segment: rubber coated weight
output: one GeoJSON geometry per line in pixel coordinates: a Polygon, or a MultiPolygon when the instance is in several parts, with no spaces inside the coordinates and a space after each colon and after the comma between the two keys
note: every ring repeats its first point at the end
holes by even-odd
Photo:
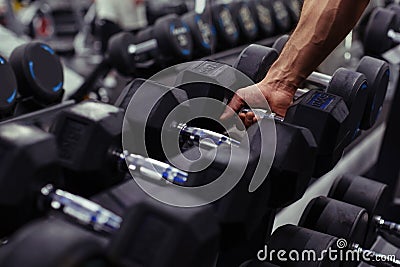
{"type": "Polygon", "coordinates": [[[376,215],[382,215],[390,202],[390,196],[388,186],[384,184],[363,177],[346,174],[336,180],[332,186],[328,195],[331,198],[346,202],[366,209],[368,213],[370,222],[369,223],[369,228],[368,233],[365,237],[364,244],[366,247],[370,247],[377,237],[377,233],[373,217],[376,215]]]}
{"type": "Polygon", "coordinates": [[[348,144],[356,138],[363,118],[366,107],[368,94],[368,85],[366,77],[362,74],[357,72],[351,71],[344,68],[338,68],[333,75],[331,80],[327,88],[327,92],[333,94],[337,95],[342,97],[346,104],[349,110],[349,115],[346,120],[348,135],[345,142],[348,144]]]}
{"type": "Polygon", "coordinates": [[[245,41],[252,41],[258,37],[259,29],[255,19],[256,15],[254,14],[247,1],[240,0],[232,3],[232,14],[235,19],[236,17],[237,24],[241,35],[240,40],[245,41]]]}
{"type": "Polygon", "coordinates": [[[157,41],[159,50],[162,55],[169,55],[172,53],[173,56],[177,56],[183,60],[190,60],[192,56],[193,50],[193,43],[189,27],[178,17],[175,15],[168,15],[158,19],[157,20],[154,25],[153,30],[154,30],[153,34],[157,41]]]}
{"type": "Polygon", "coordinates": [[[274,43],[272,47],[273,48],[278,51],[279,54],[281,54],[281,51],[282,53],[284,47],[288,41],[290,37],[289,35],[283,35],[277,39],[274,43]]]}
{"type": "Polygon", "coordinates": [[[389,38],[387,34],[390,29],[397,29],[396,25],[397,19],[396,14],[394,11],[381,8],[376,8],[371,14],[365,30],[364,41],[364,48],[366,53],[380,56],[384,52],[390,49],[393,45],[393,41],[389,38]]]}
{"type": "Polygon", "coordinates": [[[283,0],[271,0],[272,9],[274,13],[275,23],[277,27],[281,33],[285,33],[289,31],[291,27],[291,20],[289,12],[283,0]]]}
{"type": "Polygon", "coordinates": [[[35,127],[31,126],[27,126],[11,123],[0,126],[0,211],[7,220],[0,220],[0,236],[4,238],[4,235],[14,231],[23,224],[37,216],[39,212],[35,209],[36,199],[36,195],[42,187],[50,183],[57,185],[61,183],[61,178],[58,168],[58,162],[56,144],[54,136],[35,127]]]}
{"type": "Polygon", "coordinates": [[[292,25],[294,25],[299,21],[302,5],[300,1],[298,0],[284,0],[284,2],[289,12],[291,17],[292,25]]]}
{"type": "Polygon", "coordinates": [[[310,202],[305,209],[299,221],[299,226],[345,239],[358,244],[363,244],[368,227],[368,214],[366,210],[360,207],[336,200],[321,196],[313,199],[310,202]]]}
{"type": "MultiPolygon", "coordinates": [[[[285,225],[276,229],[267,242],[268,251],[275,250],[273,251],[278,251],[282,250],[287,252],[296,251],[300,253],[303,251],[311,251],[315,252],[315,255],[321,255],[321,258],[316,261],[307,261],[307,259],[300,261],[290,258],[286,261],[284,266],[294,266],[298,267],[302,266],[313,267],[321,267],[325,266],[336,267],[343,266],[341,261],[338,259],[334,260],[329,258],[327,251],[332,250],[338,251],[339,249],[337,246],[338,238],[333,236],[322,233],[305,228],[293,225],[285,225]]],[[[282,259],[277,257],[278,253],[274,253],[272,263],[282,266],[282,259]]]]}
{"type": "Polygon", "coordinates": [[[104,207],[116,213],[120,213],[123,219],[120,229],[113,234],[107,248],[107,255],[111,262],[117,264],[111,266],[146,266],[150,267],[167,266],[191,266],[195,267],[212,266],[216,259],[218,251],[219,231],[218,223],[212,209],[209,205],[195,208],[186,208],[171,206],[155,200],[145,193],[135,181],[130,179],[124,183],[94,196],[94,201],[104,207]]]}
{"type": "Polygon", "coordinates": [[[288,109],[285,118],[286,122],[308,128],[312,133],[318,145],[318,150],[316,164],[314,171],[314,177],[319,177],[331,170],[341,157],[346,146],[346,142],[349,130],[345,122],[349,115],[348,109],[343,99],[337,95],[321,92],[317,90],[312,90],[307,93],[295,101],[288,109]]]}
{"type": "Polygon", "coordinates": [[[5,115],[10,112],[13,108],[15,104],[17,96],[17,83],[15,75],[13,70],[11,66],[4,58],[0,56],[0,112],[0,116],[5,115]]]}
{"type": "Polygon", "coordinates": [[[80,226],[69,223],[58,218],[52,219],[44,219],[25,226],[17,232],[6,246],[1,248],[0,257],[0,266],[17,267],[23,266],[38,267],[52,267],[57,266],[70,267],[93,266],[109,266],[104,258],[105,252],[106,240],[101,237],[83,229],[80,226]]]}
{"type": "Polygon", "coordinates": [[[272,7],[269,0],[252,0],[248,2],[252,10],[259,28],[260,35],[267,37],[271,36],[275,33],[276,29],[272,11],[272,7]]]}
{"type": "Polygon", "coordinates": [[[230,4],[216,3],[211,7],[212,11],[212,19],[217,32],[218,44],[219,49],[225,49],[231,47],[233,47],[237,45],[239,41],[239,30],[235,20],[234,19],[232,13],[232,7],[230,4]]]}
{"type": "Polygon", "coordinates": [[[364,74],[367,79],[368,85],[368,93],[366,106],[360,128],[364,130],[370,129],[375,123],[379,115],[383,105],[388,87],[390,72],[389,65],[384,61],[370,57],[366,56],[361,59],[357,67],[356,71],[364,74]]]}
{"type": "Polygon", "coordinates": [[[131,54],[129,50],[130,45],[135,44],[135,37],[131,33],[127,32],[123,32],[116,34],[111,37],[108,43],[108,53],[107,58],[112,66],[114,66],[118,72],[124,75],[128,76],[134,74],[136,68],[135,59],[135,55],[131,54]]]}
{"type": "Polygon", "coordinates": [[[44,43],[32,42],[20,46],[15,49],[10,56],[9,61],[13,68],[17,79],[18,89],[21,95],[25,97],[33,96],[36,99],[41,102],[48,103],[60,102],[64,93],[63,85],[64,81],[63,68],[59,58],[55,53],[54,50],[44,43]]]}
{"type": "Polygon", "coordinates": [[[279,56],[276,50],[264,46],[253,44],[244,49],[238,57],[233,66],[233,67],[247,75],[255,84],[263,80],[271,66],[276,60],[279,56]]]}
{"type": "Polygon", "coordinates": [[[68,171],[69,175],[75,178],[66,180],[68,190],[81,194],[89,192],[96,193],[122,180],[124,175],[117,167],[119,162],[110,155],[110,149],[121,149],[121,135],[123,118],[124,114],[122,110],[114,106],[90,101],[85,101],[65,109],[59,113],[50,130],[55,135],[58,148],[58,153],[60,165],[68,171]],[[76,178],[79,174],[83,174],[80,179],[76,178]]]}
{"type": "Polygon", "coordinates": [[[182,20],[190,29],[192,36],[194,48],[194,56],[198,57],[212,54],[216,47],[217,41],[216,35],[216,31],[214,25],[209,23],[211,17],[206,13],[198,14],[193,11],[188,13],[187,13],[181,17],[182,20]]]}
{"type": "Polygon", "coordinates": [[[385,8],[395,12],[396,13],[397,23],[396,21],[396,26],[398,26],[397,29],[399,28],[400,24],[400,7],[398,3],[394,3],[389,5],[385,8]]]}

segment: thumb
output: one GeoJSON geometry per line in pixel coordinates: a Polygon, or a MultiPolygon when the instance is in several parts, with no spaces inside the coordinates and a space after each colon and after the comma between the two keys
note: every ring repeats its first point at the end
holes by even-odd
{"type": "Polygon", "coordinates": [[[244,100],[239,96],[240,95],[235,94],[229,103],[226,107],[223,113],[220,118],[222,120],[226,120],[230,118],[235,114],[242,108],[245,106],[244,100]]]}

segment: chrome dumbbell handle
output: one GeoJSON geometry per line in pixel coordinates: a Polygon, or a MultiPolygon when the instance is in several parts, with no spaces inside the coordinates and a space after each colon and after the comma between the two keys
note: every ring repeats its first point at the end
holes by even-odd
{"type": "Polygon", "coordinates": [[[61,212],[69,217],[74,219],[83,225],[92,227],[96,231],[111,233],[119,229],[122,221],[122,218],[110,211],[91,201],[81,197],[53,187],[53,185],[47,185],[41,189],[41,194],[45,197],[50,200],[50,205],[53,209],[61,212]]]}
{"type": "Polygon", "coordinates": [[[208,130],[200,128],[187,126],[186,124],[181,123],[176,126],[180,131],[180,134],[187,137],[187,139],[199,145],[207,145],[213,147],[215,147],[223,144],[231,146],[239,146],[240,142],[234,139],[218,133],[208,130]]]}
{"type": "Polygon", "coordinates": [[[124,158],[128,164],[128,169],[133,172],[144,178],[147,178],[158,181],[162,181],[164,180],[171,183],[182,184],[186,182],[188,177],[188,173],[180,170],[168,164],[152,159],[143,157],[143,156],[132,154],[126,151],[123,152],[124,158]]]}

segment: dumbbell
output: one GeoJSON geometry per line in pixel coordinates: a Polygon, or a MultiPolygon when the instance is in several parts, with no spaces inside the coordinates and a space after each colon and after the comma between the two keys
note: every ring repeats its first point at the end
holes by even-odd
{"type": "Polygon", "coordinates": [[[0,84],[2,84],[2,89],[0,93],[0,119],[8,117],[13,114],[16,102],[17,92],[17,83],[15,75],[13,70],[11,66],[4,57],[0,56],[0,84]]]}
{"type": "Polygon", "coordinates": [[[357,261],[362,261],[373,266],[399,266],[400,261],[390,255],[384,255],[374,251],[365,249],[356,244],[334,236],[298,226],[288,224],[280,227],[274,231],[267,244],[265,252],[266,258],[274,264],[281,266],[295,267],[300,266],[341,266],[346,265],[355,266],[359,265],[357,261]],[[285,252],[280,254],[274,253],[270,254],[272,250],[275,252],[281,251],[285,252]],[[291,253],[291,258],[288,254],[291,253]],[[294,254],[292,251],[296,251],[294,254]]]}
{"type": "MultiPolygon", "coordinates": [[[[48,184],[52,184],[55,186],[69,187],[70,180],[76,177],[66,177],[63,179],[58,166],[58,155],[56,140],[54,136],[35,127],[12,123],[8,123],[0,126],[0,146],[3,151],[3,155],[7,154],[7,157],[0,158],[1,172],[0,180],[1,188],[0,209],[3,214],[7,214],[7,219],[0,221],[1,229],[0,235],[2,236],[13,231],[27,221],[43,214],[43,205],[38,205],[39,195],[47,189],[43,188],[48,184]],[[16,166],[22,162],[24,163],[24,168],[19,168],[16,166]]],[[[185,183],[187,177],[186,173],[162,162],[136,155],[126,153],[119,156],[129,162],[128,168],[134,173],[144,179],[148,179],[165,185],[167,183],[185,183]]],[[[106,183],[98,176],[96,181],[100,185],[94,184],[90,185],[94,190],[102,186],[106,183]]],[[[82,180],[80,181],[75,181],[75,184],[87,186],[88,181],[82,180]]],[[[109,178],[108,185],[112,184],[114,178],[110,174],[109,178]]],[[[71,130],[68,134],[71,139],[77,136],[71,135],[71,130]]],[[[105,152],[99,157],[107,157],[107,153],[105,152]]],[[[108,165],[102,168],[107,169],[108,165]]]]}
{"type": "Polygon", "coordinates": [[[210,209],[206,207],[188,209],[173,207],[159,203],[149,197],[132,181],[128,182],[106,191],[96,196],[94,202],[52,187],[48,185],[42,188],[43,201],[51,204],[52,209],[59,212],[54,214],[49,218],[40,220],[24,227],[11,237],[9,244],[4,248],[0,248],[0,263],[10,266],[23,266],[32,261],[38,266],[58,266],[63,259],[72,257],[74,261],[68,260],[72,267],[89,262],[107,263],[107,266],[132,266],[139,263],[148,266],[158,266],[169,263],[179,266],[200,266],[209,265],[215,261],[217,251],[218,229],[213,215],[210,209]],[[34,255],[28,252],[31,245],[44,242],[40,248],[41,254],[47,254],[44,258],[33,260],[34,255]],[[157,257],[150,257],[143,253],[143,249],[149,250],[159,248],[156,253],[157,257]],[[195,255],[201,255],[203,260],[195,262],[195,255]],[[22,254],[26,256],[22,259],[17,256],[22,254]],[[183,245],[190,240],[190,246],[183,245]],[[110,210],[103,206],[110,206],[110,210]],[[56,245],[57,249],[52,248],[56,245]]]}
{"type": "Polygon", "coordinates": [[[272,36],[275,34],[276,30],[275,20],[274,19],[271,4],[270,6],[270,1],[262,0],[250,0],[249,3],[250,7],[255,15],[256,22],[259,28],[260,35],[263,37],[267,37],[272,36]]]}
{"type": "Polygon", "coordinates": [[[16,232],[5,246],[0,246],[0,265],[12,267],[23,266],[40,267],[63,266],[69,267],[94,265],[98,264],[106,266],[110,266],[105,256],[105,248],[107,240],[103,237],[78,225],[70,223],[60,218],[53,218],[49,219],[41,219],[34,222],[23,227],[16,232]],[[46,255],[46,257],[41,257],[37,255],[46,255]]]}
{"type": "Polygon", "coordinates": [[[204,12],[201,14],[197,14],[194,10],[185,14],[181,17],[182,21],[189,27],[192,36],[193,44],[193,54],[194,58],[198,58],[204,56],[210,55],[215,51],[217,43],[217,39],[216,32],[214,25],[210,21],[210,16],[208,12],[204,12]]]}
{"type": "Polygon", "coordinates": [[[285,3],[288,9],[292,19],[292,24],[295,25],[299,20],[303,3],[303,1],[301,0],[286,0],[285,3]]]}
{"type": "MultiPolygon", "coordinates": [[[[368,230],[368,212],[363,208],[337,200],[325,197],[317,197],[310,202],[305,209],[299,221],[299,226],[300,226],[342,238],[353,244],[359,244],[356,246],[361,246],[365,247],[364,241],[368,230]]],[[[400,265],[400,261],[396,260],[397,266],[400,265]]]]}
{"type": "Polygon", "coordinates": [[[61,102],[64,94],[63,84],[64,84],[63,68],[59,58],[51,47],[46,44],[38,42],[31,42],[19,46],[13,50],[10,56],[9,61],[14,71],[16,78],[18,87],[18,91],[20,95],[16,109],[16,115],[21,114],[38,110],[38,109],[61,102]]]}
{"type": "MultiPolygon", "coordinates": [[[[131,154],[145,155],[141,149],[136,147],[130,152],[123,151],[121,142],[122,138],[123,121],[124,113],[122,109],[106,104],[87,101],[68,108],[60,112],[50,130],[55,135],[59,150],[60,161],[68,177],[69,190],[85,195],[90,195],[121,181],[125,175],[125,161],[129,162],[134,166],[136,161],[145,162],[138,156],[132,156],[131,154]]],[[[147,125],[145,138],[140,137],[142,133],[138,133],[137,139],[138,144],[142,140],[152,144],[148,152],[149,157],[161,161],[165,159],[162,152],[160,133],[168,114],[178,103],[174,93],[185,96],[184,92],[177,89],[166,94],[160,102],[154,109],[154,113],[149,117],[149,124],[147,125]]],[[[168,124],[166,128],[170,131],[171,137],[180,136],[183,144],[187,139],[192,143],[212,146],[235,143],[235,140],[213,132],[202,129],[189,127],[184,124],[184,118],[180,121],[178,117],[172,121],[167,119],[168,124]]],[[[187,178],[185,173],[159,163],[159,172],[167,174],[175,183],[185,183],[187,178]]],[[[159,87],[153,86],[146,91],[146,97],[150,98],[161,92],[159,87]]],[[[143,119],[139,114],[135,119],[139,120],[143,119]]],[[[182,117],[188,116],[185,109],[182,117]]],[[[148,102],[142,101],[142,105],[146,106],[148,102]]],[[[165,90],[170,88],[160,87],[165,90]]]]}
{"type": "Polygon", "coordinates": [[[1,222],[0,233],[1,237],[13,231],[30,219],[34,218],[39,214],[33,210],[36,205],[38,194],[35,192],[40,192],[41,187],[49,183],[62,186],[63,182],[58,167],[56,144],[54,137],[50,134],[44,132],[34,127],[29,127],[17,124],[9,123],[0,126],[0,148],[2,156],[0,159],[0,207],[2,214],[7,214],[1,222]],[[20,167],[23,163],[23,168],[20,167]]]}
{"type": "Polygon", "coordinates": [[[115,68],[120,74],[127,76],[132,76],[136,71],[140,64],[140,59],[144,54],[153,53],[156,58],[152,60],[162,60],[164,64],[170,64],[176,61],[183,61],[191,59],[193,52],[193,43],[189,27],[179,18],[174,15],[168,15],[157,20],[154,25],[140,32],[135,36],[128,32],[119,33],[111,37],[108,44],[108,48],[105,56],[103,60],[92,72],[80,87],[69,99],[81,100],[92,90],[97,79],[109,72],[111,68],[115,68]]]}
{"type": "Polygon", "coordinates": [[[111,262],[119,266],[123,264],[130,266],[140,265],[145,266],[210,266],[214,264],[220,249],[219,245],[220,231],[216,216],[209,205],[205,206],[188,208],[171,206],[160,202],[148,196],[136,182],[131,179],[123,183],[94,196],[93,201],[121,216],[123,221],[119,230],[112,234],[107,250],[107,256],[111,262]]]}
{"type": "Polygon", "coordinates": [[[287,33],[291,28],[293,24],[292,25],[292,20],[290,16],[289,10],[287,7],[287,3],[286,5],[285,0],[272,0],[270,1],[274,19],[275,19],[275,26],[276,24],[278,30],[277,32],[283,33],[287,33]]]}
{"type": "Polygon", "coordinates": [[[370,246],[376,238],[377,230],[381,232],[386,232],[395,236],[400,237],[400,225],[396,223],[385,220],[381,215],[383,214],[386,206],[389,202],[390,198],[388,192],[387,185],[359,176],[347,174],[337,179],[330,190],[328,196],[366,209],[369,216],[369,228],[365,240],[366,246],[370,246]]]}
{"type": "Polygon", "coordinates": [[[232,7],[232,14],[235,19],[239,29],[240,34],[239,39],[242,42],[249,42],[254,40],[258,38],[259,32],[259,27],[256,20],[256,15],[250,7],[250,4],[246,1],[240,0],[236,0],[231,3],[232,7]]]}
{"type": "MultiPolygon", "coordinates": [[[[361,82],[361,78],[356,75],[351,75],[354,77],[348,81],[345,89],[342,80],[347,79],[351,72],[348,70],[340,68],[331,76],[317,72],[313,72],[306,80],[306,82],[314,85],[326,87],[326,90],[331,93],[336,94],[343,97],[350,110],[355,110],[354,115],[354,121],[362,114],[361,124],[359,126],[361,130],[366,130],[372,127],[377,119],[382,107],[388,86],[390,73],[389,66],[385,61],[366,56],[365,55],[360,61],[355,71],[364,75],[368,83],[367,92],[366,105],[364,106],[364,99],[360,94],[365,94],[362,89],[365,85],[361,82]],[[356,87],[360,88],[356,92],[356,87]],[[357,106],[353,104],[357,102],[357,106]]],[[[280,38],[274,43],[273,47],[279,51],[282,51],[284,46],[289,38],[289,36],[285,35],[280,38]]]]}
{"type": "MultiPolygon", "coordinates": [[[[235,62],[232,66],[247,76],[242,76],[232,68],[225,64],[210,61],[198,62],[190,66],[177,75],[175,86],[184,89],[187,93],[190,99],[201,97],[211,98],[220,101],[221,105],[211,110],[208,106],[200,106],[193,110],[193,117],[205,114],[217,121],[225,108],[224,103],[230,100],[235,90],[253,84],[262,80],[265,76],[269,68],[278,56],[276,50],[262,46],[253,44],[243,50],[235,62]],[[208,81],[206,82],[197,82],[193,83],[193,81],[208,81]],[[223,84],[225,88],[217,84],[223,84]],[[225,89],[230,88],[232,91],[225,89]]],[[[310,129],[314,136],[319,147],[315,175],[319,177],[331,169],[341,157],[343,151],[347,144],[345,140],[348,136],[351,130],[350,126],[355,129],[357,124],[353,125],[349,125],[344,123],[349,115],[349,111],[341,97],[326,93],[322,93],[318,91],[311,91],[297,101],[288,111],[285,121],[289,123],[301,126],[310,129]],[[309,120],[310,116],[320,118],[317,120],[309,120]]],[[[219,131],[212,120],[206,119],[207,120],[195,121],[202,127],[209,125],[213,125],[214,130],[219,131]]],[[[119,103],[126,102],[121,100],[119,103]]]]}
{"type": "Polygon", "coordinates": [[[366,54],[369,54],[379,56],[400,42],[400,37],[398,32],[399,26],[400,26],[398,22],[399,18],[399,14],[398,9],[392,8],[385,9],[379,7],[372,11],[369,19],[365,29],[363,43],[366,54]]]}
{"type": "Polygon", "coordinates": [[[211,17],[213,22],[216,29],[217,35],[218,40],[217,49],[222,50],[226,50],[227,48],[231,48],[235,46],[239,43],[239,29],[235,19],[233,16],[232,4],[224,3],[224,1],[215,1],[211,6],[211,17]]]}

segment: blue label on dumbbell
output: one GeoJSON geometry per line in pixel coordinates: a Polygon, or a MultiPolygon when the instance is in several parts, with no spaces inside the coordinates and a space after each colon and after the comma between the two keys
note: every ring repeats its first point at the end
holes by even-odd
{"type": "Polygon", "coordinates": [[[170,25],[170,31],[172,35],[176,39],[179,46],[182,54],[186,56],[186,55],[190,55],[191,51],[188,47],[189,43],[189,35],[190,31],[188,26],[186,24],[180,25],[176,25],[172,22],[170,25]]]}
{"type": "Polygon", "coordinates": [[[219,23],[224,30],[227,35],[232,36],[235,40],[238,39],[239,36],[238,29],[237,29],[232,17],[230,10],[226,7],[225,7],[220,11],[219,18],[219,23]]]}
{"type": "Polygon", "coordinates": [[[10,95],[11,96],[7,98],[7,103],[12,103],[16,97],[17,93],[17,89],[14,89],[13,93],[10,95]]]}
{"type": "Polygon", "coordinates": [[[215,30],[211,25],[207,23],[202,20],[200,15],[196,15],[196,19],[195,20],[201,34],[202,40],[202,46],[206,48],[206,49],[210,49],[211,47],[211,43],[215,35],[215,30]]]}
{"type": "Polygon", "coordinates": [[[0,57],[0,64],[5,64],[5,62],[4,58],[0,57]]]}
{"type": "Polygon", "coordinates": [[[56,54],[55,53],[53,49],[46,45],[41,45],[41,47],[52,55],[56,54]]]}
{"type": "Polygon", "coordinates": [[[250,10],[248,6],[243,6],[239,11],[240,16],[240,20],[241,20],[247,32],[248,31],[250,33],[255,34],[258,30],[257,26],[253,18],[250,10]]]}
{"type": "Polygon", "coordinates": [[[334,100],[335,98],[331,95],[324,93],[316,92],[313,96],[307,103],[307,105],[310,105],[314,107],[318,108],[322,110],[326,109],[334,100]]]}

